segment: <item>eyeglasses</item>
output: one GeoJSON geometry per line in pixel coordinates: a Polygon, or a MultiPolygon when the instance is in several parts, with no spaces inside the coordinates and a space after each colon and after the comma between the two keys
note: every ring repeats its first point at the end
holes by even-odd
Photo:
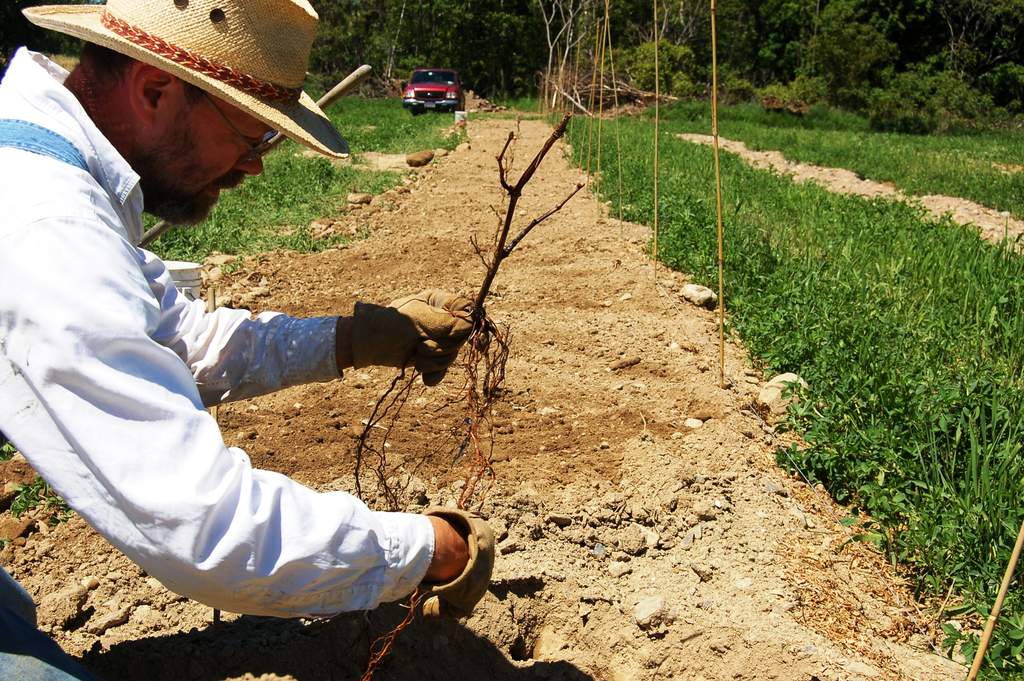
{"type": "Polygon", "coordinates": [[[249,150],[242,159],[242,162],[247,163],[261,158],[268,148],[269,144],[279,133],[275,130],[270,130],[264,134],[258,142],[254,143],[250,141],[251,137],[244,134],[238,128],[227,116],[216,103],[211,96],[204,91],[200,90],[205,99],[207,99],[212,107],[219,113],[222,118],[241,140],[249,150]]]}

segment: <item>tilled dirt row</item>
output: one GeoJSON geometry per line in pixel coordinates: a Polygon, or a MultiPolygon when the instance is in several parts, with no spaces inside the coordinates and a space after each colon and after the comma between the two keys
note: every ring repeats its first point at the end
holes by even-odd
{"type": "MultiPolygon", "coordinates": [[[[959,679],[963,668],[930,652],[934,625],[890,569],[837,522],[845,515],[827,496],[779,470],[774,461],[778,438],[752,407],[763,380],[737,345],[726,347],[726,389],[718,387],[715,313],[690,306],[678,296],[683,277],[652,266],[643,253],[647,229],[608,218],[605,208],[584,191],[526,240],[500,272],[489,311],[512,329],[505,397],[495,415],[494,477],[481,508],[500,536],[493,588],[467,621],[418,621],[401,634],[378,679],[917,679],[959,679]]],[[[76,519],[3,555],[3,561],[41,603],[41,623],[68,650],[107,679],[359,679],[371,641],[405,616],[399,605],[318,622],[223,615],[215,624],[211,609],[165,591],[76,519]]],[[[514,121],[485,119],[470,124],[468,145],[434,164],[403,192],[393,192],[337,218],[373,235],[348,247],[311,255],[275,253],[249,259],[220,285],[262,287],[256,306],[299,314],[347,313],[356,299],[380,302],[430,285],[472,295],[483,274],[469,237],[488,244],[502,206],[494,159],[514,121]]],[[[354,490],[353,440],[393,372],[353,371],[334,384],[308,386],[221,408],[226,442],[246,449],[256,465],[284,472],[316,488],[354,490]]],[[[388,459],[409,509],[455,500],[464,485],[465,461],[451,458],[443,436],[457,412],[443,406],[462,386],[456,369],[438,389],[414,391],[390,440],[388,459]]],[[[555,148],[522,198],[520,217],[526,220],[556,205],[581,178],[555,148]]],[[[542,121],[522,121],[516,150],[520,170],[551,131],[542,121]]]]}

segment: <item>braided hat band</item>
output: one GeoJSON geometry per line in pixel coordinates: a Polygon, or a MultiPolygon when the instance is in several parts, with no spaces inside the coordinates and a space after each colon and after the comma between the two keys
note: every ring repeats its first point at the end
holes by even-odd
{"type": "Polygon", "coordinates": [[[202,56],[179,47],[115,17],[108,11],[104,11],[101,20],[105,27],[135,44],[185,67],[216,79],[267,101],[291,103],[298,101],[302,92],[302,88],[286,88],[259,79],[239,71],[231,67],[219,64],[202,56]]]}
{"type": "Polygon", "coordinates": [[[222,100],[319,153],[340,158],[348,154],[348,146],[336,127],[302,88],[319,19],[309,0],[108,0],[104,5],[88,4],[47,5],[27,8],[21,11],[34,24],[97,44],[158,68],[222,100]]]}

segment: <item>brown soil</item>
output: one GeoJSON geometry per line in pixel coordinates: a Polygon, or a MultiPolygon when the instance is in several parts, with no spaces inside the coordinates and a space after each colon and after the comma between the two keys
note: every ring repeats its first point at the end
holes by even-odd
{"type": "MultiPolygon", "coordinates": [[[[777,435],[750,407],[763,381],[740,346],[726,346],[726,389],[718,387],[715,313],[689,306],[677,296],[684,277],[654,268],[644,254],[647,228],[615,221],[585,190],[523,243],[499,273],[489,313],[513,328],[506,397],[499,409],[495,478],[482,509],[498,533],[500,551],[490,592],[469,621],[418,621],[401,635],[378,679],[760,680],[957,679],[963,668],[931,652],[936,624],[880,556],[850,538],[842,507],[774,465],[777,435]],[[694,430],[683,426],[693,416],[704,422],[694,430]]],[[[166,591],[76,518],[0,555],[40,604],[40,624],[66,649],[106,679],[359,679],[370,642],[404,616],[398,605],[317,622],[227,615],[214,624],[212,609],[166,591]],[[83,601],[72,590],[83,581],[91,587],[83,601]]],[[[501,203],[494,158],[514,121],[472,121],[470,143],[433,165],[403,190],[342,218],[370,225],[373,235],[348,247],[317,254],[269,253],[249,260],[219,284],[226,290],[261,286],[252,306],[298,314],[347,313],[357,298],[381,302],[428,285],[471,294],[483,276],[469,236],[490,238],[501,203]]],[[[226,442],[246,448],[256,465],[280,471],[319,489],[353,489],[352,438],[393,372],[351,371],[335,384],[307,386],[220,408],[226,442]]],[[[438,389],[414,392],[392,447],[392,460],[419,465],[408,489],[411,507],[454,499],[462,485],[463,468],[417,448],[447,421],[430,409],[461,385],[453,374],[438,389]]],[[[555,147],[520,203],[524,220],[556,205],[581,178],[555,147]]],[[[550,131],[541,121],[523,121],[517,151],[520,170],[550,131]]]]}
{"type": "MultiPolygon", "coordinates": [[[[986,207],[963,198],[938,195],[908,196],[897,190],[892,183],[867,180],[846,169],[825,167],[788,161],[779,151],[755,151],[748,148],[744,143],[719,137],[720,147],[739,156],[753,166],[789,176],[800,182],[813,181],[833,192],[871,197],[884,197],[920,205],[932,215],[939,218],[949,215],[953,221],[963,225],[976,227],[983,238],[998,244],[1005,239],[1018,240],[1024,233],[1024,221],[1013,218],[1006,212],[986,207]]],[[[713,142],[712,136],[696,134],[678,134],[679,139],[710,146],[713,142]]],[[[1007,172],[1012,172],[1012,168],[1008,166],[999,166],[1007,172]]]]}

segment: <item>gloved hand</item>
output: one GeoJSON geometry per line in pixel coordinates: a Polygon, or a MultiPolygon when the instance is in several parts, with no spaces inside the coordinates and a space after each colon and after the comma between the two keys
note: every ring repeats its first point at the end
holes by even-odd
{"type": "Polygon", "coordinates": [[[494,535],[488,524],[474,514],[456,509],[435,507],[427,510],[426,514],[443,518],[465,534],[468,547],[469,559],[461,574],[449,582],[429,586],[422,607],[424,615],[437,616],[468,617],[487,591],[495,560],[494,535]]]}
{"type": "Polygon", "coordinates": [[[424,290],[417,294],[397,299],[386,307],[362,302],[356,302],[352,326],[352,351],[354,367],[359,368],[374,365],[402,368],[411,362],[416,369],[422,373],[424,385],[433,386],[440,382],[472,330],[471,316],[472,304],[469,300],[436,290],[424,290]]]}

